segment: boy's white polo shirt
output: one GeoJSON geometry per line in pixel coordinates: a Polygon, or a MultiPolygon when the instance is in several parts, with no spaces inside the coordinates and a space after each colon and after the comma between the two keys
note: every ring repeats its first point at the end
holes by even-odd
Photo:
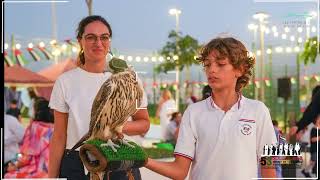
{"type": "Polygon", "coordinates": [[[175,155],[183,156],[192,159],[192,164],[190,174],[191,180],[248,180],[257,177],[258,160],[262,154],[263,148],[265,144],[273,144],[277,142],[269,111],[262,102],[245,98],[242,95],[238,102],[226,113],[217,106],[210,97],[200,102],[190,105],[184,113],[180,127],[178,139],[175,150],[175,155]]]}

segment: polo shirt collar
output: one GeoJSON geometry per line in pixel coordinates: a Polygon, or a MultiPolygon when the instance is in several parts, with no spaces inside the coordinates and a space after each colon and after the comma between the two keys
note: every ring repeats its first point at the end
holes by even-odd
{"type": "MultiPolygon", "coordinates": [[[[240,109],[242,102],[242,100],[243,98],[241,93],[237,93],[238,95],[238,99],[236,103],[230,108],[230,111],[235,111],[240,109]]],[[[223,110],[219,108],[215,103],[212,97],[213,97],[213,93],[211,93],[211,96],[207,98],[207,103],[209,107],[209,109],[221,110],[223,110]]]]}

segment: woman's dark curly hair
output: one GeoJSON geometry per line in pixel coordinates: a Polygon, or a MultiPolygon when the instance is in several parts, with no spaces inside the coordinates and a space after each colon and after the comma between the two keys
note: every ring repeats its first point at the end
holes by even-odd
{"type": "Polygon", "coordinates": [[[238,92],[249,83],[250,77],[252,74],[252,70],[254,66],[255,62],[255,57],[249,55],[249,53],[245,46],[239,41],[234,38],[230,37],[225,37],[227,38],[216,38],[212,40],[203,47],[200,51],[200,57],[197,59],[203,64],[204,62],[210,53],[214,50],[217,52],[217,59],[223,59],[228,58],[233,67],[242,71],[243,75],[237,79],[236,88],[235,90],[238,92]]]}
{"type": "Polygon", "coordinates": [[[53,113],[49,107],[49,101],[42,97],[37,97],[34,104],[35,117],[34,118],[35,121],[40,121],[48,123],[53,123],[54,121],[53,113]]]}

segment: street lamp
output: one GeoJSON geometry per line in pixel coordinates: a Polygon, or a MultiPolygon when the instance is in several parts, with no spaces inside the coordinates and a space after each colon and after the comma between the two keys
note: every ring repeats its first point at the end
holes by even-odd
{"type": "MultiPolygon", "coordinates": [[[[178,43],[177,45],[178,40],[179,24],[179,15],[181,14],[181,10],[174,8],[172,9],[170,9],[169,12],[170,15],[174,15],[175,16],[176,24],[176,30],[175,30],[177,34],[176,45],[177,51],[179,50],[178,47],[178,43]]],[[[179,111],[179,97],[180,99],[179,94],[179,75],[180,73],[178,64],[177,63],[175,67],[176,71],[176,82],[178,87],[177,87],[175,92],[176,98],[176,110],[179,111]]],[[[176,60],[178,60],[177,58],[176,60]]]]}
{"type": "MultiPolygon", "coordinates": [[[[258,25],[256,25],[252,23],[248,25],[248,29],[253,31],[254,32],[253,41],[251,46],[252,46],[251,48],[254,53],[256,53],[256,43],[255,45],[256,41],[257,31],[258,25]]],[[[256,100],[257,99],[257,95],[256,91],[257,89],[255,85],[255,83],[253,83],[253,96],[256,100]]],[[[252,82],[255,82],[256,77],[255,73],[256,75],[256,65],[254,65],[253,71],[252,82]]]]}
{"type": "MultiPolygon", "coordinates": [[[[264,46],[264,37],[265,25],[264,27],[265,22],[264,20],[269,17],[269,15],[263,12],[257,12],[257,13],[253,15],[253,18],[258,20],[259,21],[260,39],[260,49],[261,53],[260,60],[260,79],[262,80],[264,77],[264,51],[265,53],[264,46]]],[[[264,86],[260,86],[262,87],[258,90],[260,91],[258,98],[259,96],[259,100],[264,101],[264,86]]]]}
{"type": "Polygon", "coordinates": [[[181,14],[181,10],[174,8],[172,9],[170,9],[169,12],[170,15],[174,15],[176,19],[176,31],[178,34],[179,30],[179,15],[181,14]]]}

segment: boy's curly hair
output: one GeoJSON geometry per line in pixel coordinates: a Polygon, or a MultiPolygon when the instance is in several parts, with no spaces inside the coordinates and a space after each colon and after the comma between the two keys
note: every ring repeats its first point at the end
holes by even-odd
{"type": "Polygon", "coordinates": [[[210,53],[214,50],[217,52],[217,59],[223,59],[228,58],[230,62],[235,69],[239,69],[243,71],[243,75],[237,79],[236,88],[234,89],[238,92],[249,83],[250,77],[252,74],[252,70],[254,66],[255,62],[255,58],[254,56],[250,56],[248,51],[244,45],[239,41],[234,38],[230,37],[226,37],[224,38],[216,38],[212,40],[203,47],[200,51],[200,57],[196,59],[198,59],[203,65],[205,59],[207,58],[210,53]]]}

